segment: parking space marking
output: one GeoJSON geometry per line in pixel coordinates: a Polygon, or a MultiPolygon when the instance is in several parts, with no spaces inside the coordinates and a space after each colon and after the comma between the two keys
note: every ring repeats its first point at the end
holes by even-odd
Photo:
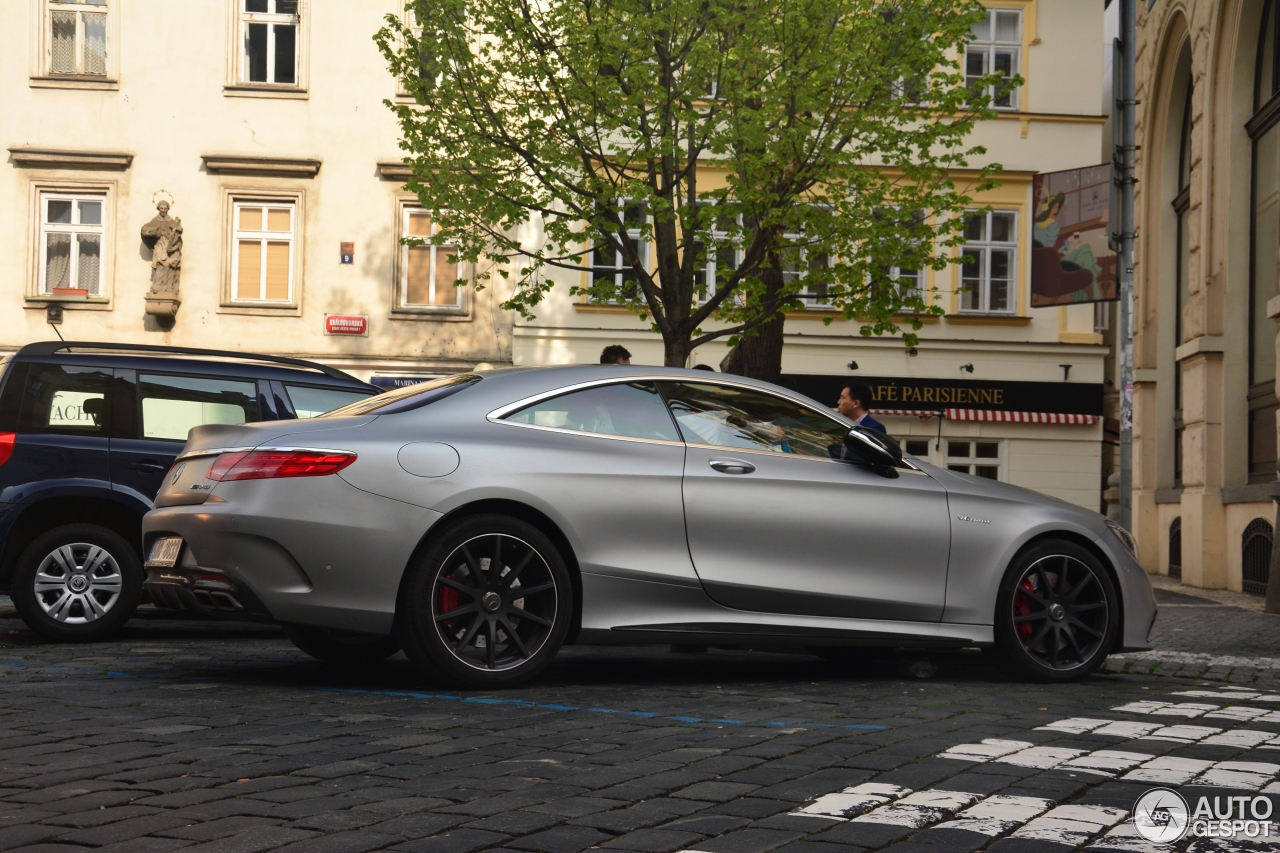
{"type": "Polygon", "coordinates": [[[1103,837],[1087,847],[1087,851],[1116,851],[1120,853],[1170,853],[1176,849],[1173,845],[1153,842],[1144,839],[1138,832],[1133,823],[1126,821],[1111,829],[1103,837]]]}
{"type": "Polygon", "coordinates": [[[1074,846],[1082,845],[1103,830],[1115,825],[1128,816],[1128,810],[1105,806],[1063,805],[1053,809],[1046,814],[1033,820],[1013,833],[1012,837],[1054,842],[1074,846]]]}
{"type": "Polygon", "coordinates": [[[790,814],[792,816],[814,817],[832,820],[850,820],[871,808],[883,805],[912,793],[911,789],[889,784],[865,783],[819,797],[816,801],[790,814]]]}
{"type": "Polygon", "coordinates": [[[880,807],[853,819],[853,823],[864,823],[897,826],[916,829],[923,827],[950,815],[981,798],[981,794],[942,790],[926,790],[913,793],[897,801],[880,807]]]}
{"type": "Polygon", "coordinates": [[[969,831],[992,837],[1001,835],[1018,826],[1022,825],[1051,808],[1055,803],[1051,800],[1042,798],[1006,795],[994,795],[983,800],[956,815],[954,819],[938,825],[937,829],[957,829],[969,831]]]}

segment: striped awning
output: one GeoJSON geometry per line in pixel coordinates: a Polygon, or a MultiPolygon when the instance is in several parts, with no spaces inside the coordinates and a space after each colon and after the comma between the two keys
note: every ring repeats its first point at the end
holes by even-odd
{"type": "Polygon", "coordinates": [[[949,420],[1027,423],[1084,425],[1094,425],[1100,421],[1101,417],[1096,415],[1032,412],[1019,412],[973,409],[948,408],[942,411],[933,410],[880,409],[872,410],[878,416],[927,418],[942,414],[949,420]]]}

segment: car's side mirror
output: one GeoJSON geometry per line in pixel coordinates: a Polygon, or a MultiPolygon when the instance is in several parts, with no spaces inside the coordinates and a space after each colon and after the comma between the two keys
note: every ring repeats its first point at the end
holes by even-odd
{"type": "Polygon", "coordinates": [[[893,478],[898,476],[896,468],[902,464],[902,450],[896,439],[880,431],[860,426],[853,426],[846,435],[843,442],[846,449],[846,458],[851,461],[871,467],[883,476],[893,478]]]}

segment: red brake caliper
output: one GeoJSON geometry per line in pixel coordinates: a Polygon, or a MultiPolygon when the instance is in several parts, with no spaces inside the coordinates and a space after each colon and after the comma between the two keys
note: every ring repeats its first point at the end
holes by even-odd
{"type": "MultiPolygon", "coordinates": [[[[1028,596],[1018,593],[1014,596],[1014,615],[1019,616],[1029,615],[1032,611],[1032,604],[1028,596]]],[[[1019,637],[1023,640],[1029,639],[1032,633],[1033,628],[1030,622],[1021,622],[1015,626],[1019,637]]],[[[1030,578],[1024,578],[1018,586],[1030,592],[1034,592],[1034,588],[1030,582],[1030,578]]]]}
{"type": "Polygon", "coordinates": [[[458,608],[459,604],[459,596],[457,591],[442,584],[438,590],[438,612],[441,614],[448,613],[458,608]]]}

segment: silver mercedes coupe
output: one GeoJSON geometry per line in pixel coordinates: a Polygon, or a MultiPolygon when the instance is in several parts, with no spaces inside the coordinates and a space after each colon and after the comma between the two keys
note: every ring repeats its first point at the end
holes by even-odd
{"type": "Polygon", "coordinates": [[[893,438],[852,424],[817,402],[767,383],[701,371],[629,366],[587,366],[504,370],[451,376],[367,399],[312,420],[195,427],[143,524],[148,592],[158,606],[281,624],[302,651],[324,660],[354,665],[404,651],[428,678],[479,688],[506,687],[536,676],[566,643],[805,647],[831,661],[857,660],[858,647],[992,648],[1030,678],[1058,682],[1088,675],[1110,652],[1145,649],[1157,607],[1127,533],[1090,511],[1020,488],[938,468],[902,454],[893,438]]]}

